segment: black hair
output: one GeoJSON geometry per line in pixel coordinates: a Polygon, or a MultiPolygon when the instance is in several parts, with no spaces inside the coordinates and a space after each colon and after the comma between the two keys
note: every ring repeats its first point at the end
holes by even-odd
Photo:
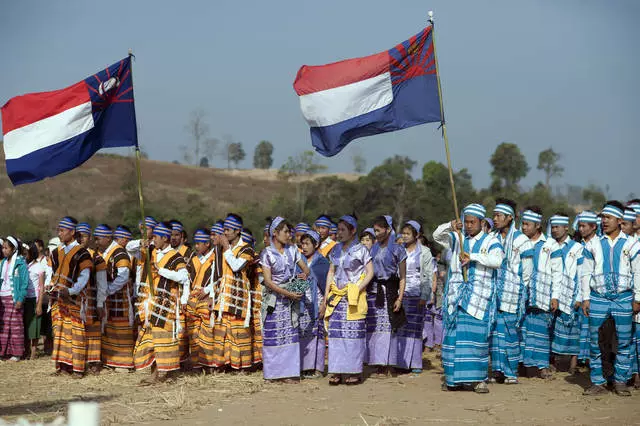
{"type": "Polygon", "coordinates": [[[66,216],[62,219],[66,219],[73,223],[74,225],[78,225],[78,220],[75,218],[71,216],[66,216]]]}
{"type": "Polygon", "coordinates": [[[404,223],[404,224],[401,229],[403,230],[406,228],[410,229],[412,234],[414,238],[417,238],[420,234],[413,226],[408,223],[404,223]]]}
{"type": "Polygon", "coordinates": [[[39,255],[39,251],[35,241],[33,241],[28,244],[27,256],[26,257],[27,262],[30,262],[38,259],[39,255]]]}
{"type": "Polygon", "coordinates": [[[569,216],[566,212],[562,211],[556,211],[554,214],[554,215],[567,217],[569,216]]]}
{"type": "Polygon", "coordinates": [[[633,199],[628,201],[627,205],[638,204],[640,204],[640,199],[636,198],[633,199]]]}
{"type": "Polygon", "coordinates": [[[95,228],[100,227],[106,227],[109,231],[113,231],[113,229],[107,224],[100,224],[95,228]]]}
{"type": "Polygon", "coordinates": [[[325,214],[320,214],[316,219],[316,221],[325,218],[323,219],[327,219],[328,221],[333,223],[333,222],[330,216],[325,214]]]}
{"type": "Polygon", "coordinates": [[[247,233],[248,234],[253,237],[253,234],[251,230],[247,228],[243,228],[243,232],[247,233]]]}
{"type": "Polygon", "coordinates": [[[44,250],[45,246],[43,240],[39,239],[35,239],[33,242],[40,247],[42,247],[44,250]]]}
{"type": "Polygon", "coordinates": [[[542,210],[539,206],[535,205],[530,205],[525,208],[525,210],[529,210],[533,212],[541,215],[543,214],[542,210]]]}
{"type": "Polygon", "coordinates": [[[517,206],[516,202],[510,199],[501,197],[497,197],[499,198],[496,198],[496,205],[501,204],[505,204],[509,206],[513,209],[514,213],[514,216],[517,210],[517,206]]]}
{"type": "Polygon", "coordinates": [[[608,201],[607,201],[603,207],[603,208],[608,205],[610,205],[618,208],[623,211],[625,210],[625,208],[623,204],[620,201],[616,200],[610,200],[608,201]]]}
{"type": "Polygon", "coordinates": [[[390,229],[391,227],[384,216],[381,215],[376,217],[373,222],[373,225],[381,227],[386,229],[390,229]]]}

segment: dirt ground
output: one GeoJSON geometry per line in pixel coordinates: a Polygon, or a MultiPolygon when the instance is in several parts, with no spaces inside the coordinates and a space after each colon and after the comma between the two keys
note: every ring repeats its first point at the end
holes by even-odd
{"type": "Polygon", "coordinates": [[[165,426],[222,424],[230,425],[387,425],[464,424],[615,425],[640,424],[640,391],[628,399],[611,394],[596,398],[584,398],[581,394],[589,379],[585,370],[573,378],[564,373],[556,373],[554,380],[522,379],[519,385],[491,385],[489,395],[478,395],[468,392],[441,392],[440,387],[442,370],[434,353],[425,355],[425,369],[420,376],[406,375],[384,378],[368,378],[363,385],[330,387],[325,379],[309,379],[293,385],[264,383],[261,372],[249,374],[192,375],[180,377],[173,383],[150,388],[136,386],[145,373],[122,373],[108,372],[78,380],[66,377],[52,377],[52,363],[46,358],[14,364],[6,362],[0,364],[0,418],[11,421],[23,416],[31,420],[50,421],[64,414],[68,402],[76,400],[100,401],[103,425],[148,424],[165,426]]]}

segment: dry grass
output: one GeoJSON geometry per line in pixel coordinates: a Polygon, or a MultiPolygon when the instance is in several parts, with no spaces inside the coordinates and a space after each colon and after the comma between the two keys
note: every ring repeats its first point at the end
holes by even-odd
{"type": "Polygon", "coordinates": [[[24,417],[32,421],[49,422],[60,416],[64,416],[69,402],[81,400],[100,402],[103,425],[139,423],[175,419],[187,413],[193,413],[204,406],[223,401],[239,396],[247,396],[262,390],[264,383],[261,372],[249,374],[186,375],[178,378],[173,382],[150,387],[139,387],[138,384],[142,378],[146,377],[146,373],[118,373],[106,371],[97,376],[89,375],[82,380],[52,376],[53,366],[48,358],[41,358],[34,361],[25,361],[17,363],[0,362],[0,375],[3,385],[0,389],[0,415],[6,420],[14,420],[19,417],[24,417]]]}

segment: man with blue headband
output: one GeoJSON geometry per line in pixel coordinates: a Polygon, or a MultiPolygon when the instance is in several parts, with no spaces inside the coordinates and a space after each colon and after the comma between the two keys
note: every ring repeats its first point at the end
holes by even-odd
{"type": "Polygon", "coordinates": [[[321,241],[320,246],[318,250],[326,258],[336,244],[336,241],[331,238],[330,234],[333,223],[328,215],[323,214],[318,217],[314,223],[314,230],[320,235],[321,241]]]}
{"type": "Polygon", "coordinates": [[[496,237],[504,248],[505,257],[498,274],[496,285],[498,309],[495,326],[491,336],[491,350],[492,370],[495,380],[507,384],[517,384],[518,366],[520,359],[520,324],[524,314],[526,293],[529,286],[533,269],[533,244],[526,236],[515,227],[516,203],[510,199],[497,198],[493,216],[496,237]]]}
{"type": "Polygon", "coordinates": [[[50,253],[53,273],[50,284],[51,312],[54,334],[52,359],[55,363],[57,374],[72,374],[77,377],[83,377],[86,367],[87,342],[82,307],[87,299],[86,287],[90,278],[92,267],[91,255],[75,239],[77,220],[67,216],[60,220],[57,230],[61,245],[50,253]]]}
{"type": "Polygon", "coordinates": [[[556,243],[556,251],[552,254],[552,258],[560,260],[553,270],[553,282],[551,308],[555,315],[553,327],[552,348],[551,348],[555,361],[558,356],[570,356],[569,374],[573,375],[576,370],[578,357],[580,350],[580,323],[579,308],[582,301],[580,290],[580,279],[583,260],[583,246],[571,239],[568,232],[569,228],[569,216],[563,212],[557,212],[549,220],[550,234],[556,243]]]}
{"type": "Polygon", "coordinates": [[[552,315],[551,310],[552,282],[552,270],[560,268],[559,259],[551,256],[557,249],[555,240],[544,235],[542,228],[543,217],[541,208],[537,206],[530,206],[522,213],[521,226],[523,234],[529,238],[533,245],[533,272],[528,290],[526,310],[522,326],[522,361],[529,376],[536,376],[546,379],[551,378],[550,368],[551,334],[552,315]],[[530,369],[535,369],[535,373],[530,373],[530,369]]]}
{"type": "Polygon", "coordinates": [[[599,345],[599,329],[607,318],[613,317],[618,341],[617,354],[614,367],[615,392],[621,396],[631,396],[625,384],[631,378],[630,354],[632,331],[632,314],[640,311],[640,245],[620,231],[624,213],[624,207],[619,201],[608,201],[601,212],[603,235],[590,241],[584,248],[584,270],[582,282],[583,312],[589,319],[591,356],[590,367],[591,387],[585,391],[585,395],[599,395],[607,393],[605,386],[607,379],[603,376],[602,363],[602,355],[599,345]]]}
{"type": "Polygon", "coordinates": [[[463,222],[456,220],[440,225],[433,233],[434,240],[446,249],[451,249],[452,253],[443,303],[443,319],[445,331],[442,354],[445,379],[443,390],[454,388],[471,388],[477,393],[488,393],[487,378],[488,380],[489,334],[495,308],[495,287],[494,274],[501,265],[505,255],[502,246],[493,235],[488,235],[482,231],[482,224],[486,211],[485,207],[479,204],[472,204],[463,209],[464,231],[465,235],[461,236],[460,232],[463,228],[463,222]]]}

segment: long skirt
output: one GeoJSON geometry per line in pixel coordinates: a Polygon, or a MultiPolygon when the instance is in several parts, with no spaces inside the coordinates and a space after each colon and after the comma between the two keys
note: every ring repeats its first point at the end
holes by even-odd
{"type": "Polygon", "coordinates": [[[90,364],[97,363],[101,363],[102,341],[102,328],[100,320],[94,320],[94,322],[90,324],[85,324],[85,332],[87,344],[87,353],[86,362],[90,364]]]}
{"type": "Polygon", "coordinates": [[[257,290],[251,290],[252,304],[251,332],[252,342],[251,344],[252,348],[252,361],[254,365],[262,363],[262,349],[263,345],[262,332],[262,319],[261,315],[262,297],[261,288],[257,290]]]}
{"type": "Polygon", "coordinates": [[[149,325],[140,331],[134,350],[133,357],[136,370],[142,370],[152,366],[155,361],[158,372],[165,373],[180,369],[180,363],[179,342],[177,338],[174,338],[174,333],[164,328],[156,327],[149,325]]]}
{"type": "Polygon", "coordinates": [[[395,366],[397,363],[397,351],[398,347],[397,338],[397,333],[392,331],[388,312],[386,294],[386,287],[381,286],[381,291],[385,291],[384,306],[380,308],[376,307],[376,294],[367,293],[367,298],[368,310],[366,318],[366,335],[367,343],[365,361],[368,365],[387,366],[395,366]]]}
{"type": "Polygon", "coordinates": [[[0,298],[0,357],[22,357],[24,354],[24,325],[23,312],[24,306],[16,310],[12,296],[4,296],[0,298]]]}
{"type": "Polygon", "coordinates": [[[442,312],[442,308],[437,308],[433,305],[429,308],[424,309],[424,323],[422,335],[424,347],[432,348],[437,345],[441,345],[443,340],[442,312]]]}
{"type": "Polygon", "coordinates": [[[130,369],[134,368],[133,356],[136,340],[136,336],[133,326],[130,326],[128,318],[112,319],[110,318],[105,325],[104,334],[102,338],[102,360],[105,365],[114,368],[126,368],[130,369]]]}
{"type": "Polygon", "coordinates": [[[79,309],[74,309],[74,313],[70,313],[68,307],[58,309],[55,318],[55,322],[52,358],[54,362],[71,366],[74,372],[79,373],[84,373],[86,368],[87,350],[87,342],[85,326],[79,316],[79,309]]]}
{"type": "Polygon", "coordinates": [[[324,321],[313,316],[312,301],[303,298],[304,302],[299,319],[299,331],[301,364],[301,371],[315,370],[323,373],[325,369],[325,351],[326,351],[324,327],[324,321]]]}
{"type": "Polygon", "coordinates": [[[347,314],[348,302],[346,297],[343,297],[335,308],[328,320],[328,372],[331,374],[361,374],[363,370],[363,365],[365,356],[366,342],[366,320],[347,320],[347,314]]]}
{"type": "Polygon", "coordinates": [[[178,335],[179,344],[180,362],[183,363],[187,361],[190,357],[190,344],[189,340],[190,336],[190,332],[185,314],[181,312],[180,315],[180,323],[181,329],[178,335]]]}
{"type": "Polygon", "coordinates": [[[262,350],[263,366],[264,379],[276,379],[300,377],[301,369],[300,347],[299,332],[298,328],[293,326],[291,314],[291,301],[277,294],[274,311],[270,313],[266,313],[262,330],[263,334],[263,346],[262,350]]]}
{"type": "Polygon", "coordinates": [[[552,314],[535,308],[530,310],[526,314],[522,326],[522,361],[525,367],[536,367],[539,369],[549,368],[549,360],[551,348],[551,334],[552,314]]]}
{"type": "Polygon", "coordinates": [[[590,328],[590,343],[591,347],[590,372],[591,382],[596,385],[604,385],[608,380],[603,376],[602,361],[602,355],[599,344],[599,337],[600,327],[610,315],[615,323],[615,329],[618,341],[616,357],[614,367],[614,382],[619,383],[624,383],[631,378],[630,365],[630,351],[632,336],[632,321],[633,311],[632,307],[633,293],[629,291],[609,297],[604,297],[592,291],[591,296],[589,322],[590,328]]]}
{"type": "Polygon", "coordinates": [[[36,310],[37,300],[34,296],[34,298],[26,298],[24,304],[24,314],[23,312],[24,319],[24,323],[25,337],[30,340],[35,340],[39,339],[41,335],[42,316],[36,316],[36,310]]]}
{"type": "Polygon", "coordinates": [[[640,370],[640,323],[633,322],[633,333],[631,349],[630,354],[631,352],[631,365],[630,370],[631,374],[639,374],[640,370]]]}
{"type": "Polygon", "coordinates": [[[498,311],[493,329],[490,338],[490,347],[492,366],[492,372],[501,372],[507,378],[516,378],[520,359],[520,337],[519,328],[517,322],[517,315],[501,311],[498,311]]]}
{"type": "Polygon", "coordinates": [[[579,353],[578,358],[582,361],[586,361],[590,359],[590,341],[589,322],[589,318],[585,316],[583,311],[581,308],[579,311],[580,332],[579,339],[579,353]]]}
{"type": "Polygon", "coordinates": [[[212,329],[209,319],[202,322],[198,338],[200,346],[200,364],[207,367],[221,367],[228,366],[234,369],[250,368],[253,364],[251,327],[244,327],[245,320],[224,312],[220,320],[216,320],[212,329]]]}
{"type": "Polygon", "coordinates": [[[484,381],[488,379],[489,345],[488,341],[489,331],[488,322],[476,319],[459,307],[453,324],[445,329],[442,350],[442,360],[446,384],[451,387],[463,384],[470,384],[484,381]]]}
{"type": "Polygon", "coordinates": [[[552,346],[551,350],[553,354],[577,356],[580,352],[580,330],[581,326],[579,316],[577,312],[570,315],[563,312],[560,312],[556,314],[554,321],[552,346]]]}
{"type": "Polygon", "coordinates": [[[403,303],[407,319],[407,323],[397,331],[397,341],[398,345],[397,354],[397,367],[404,369],[422,369],[422,350],[423,348],[422,335],[424,327],[424,308],[420,306],[420,296],[416,297],[404,296],[403,303]]]}

